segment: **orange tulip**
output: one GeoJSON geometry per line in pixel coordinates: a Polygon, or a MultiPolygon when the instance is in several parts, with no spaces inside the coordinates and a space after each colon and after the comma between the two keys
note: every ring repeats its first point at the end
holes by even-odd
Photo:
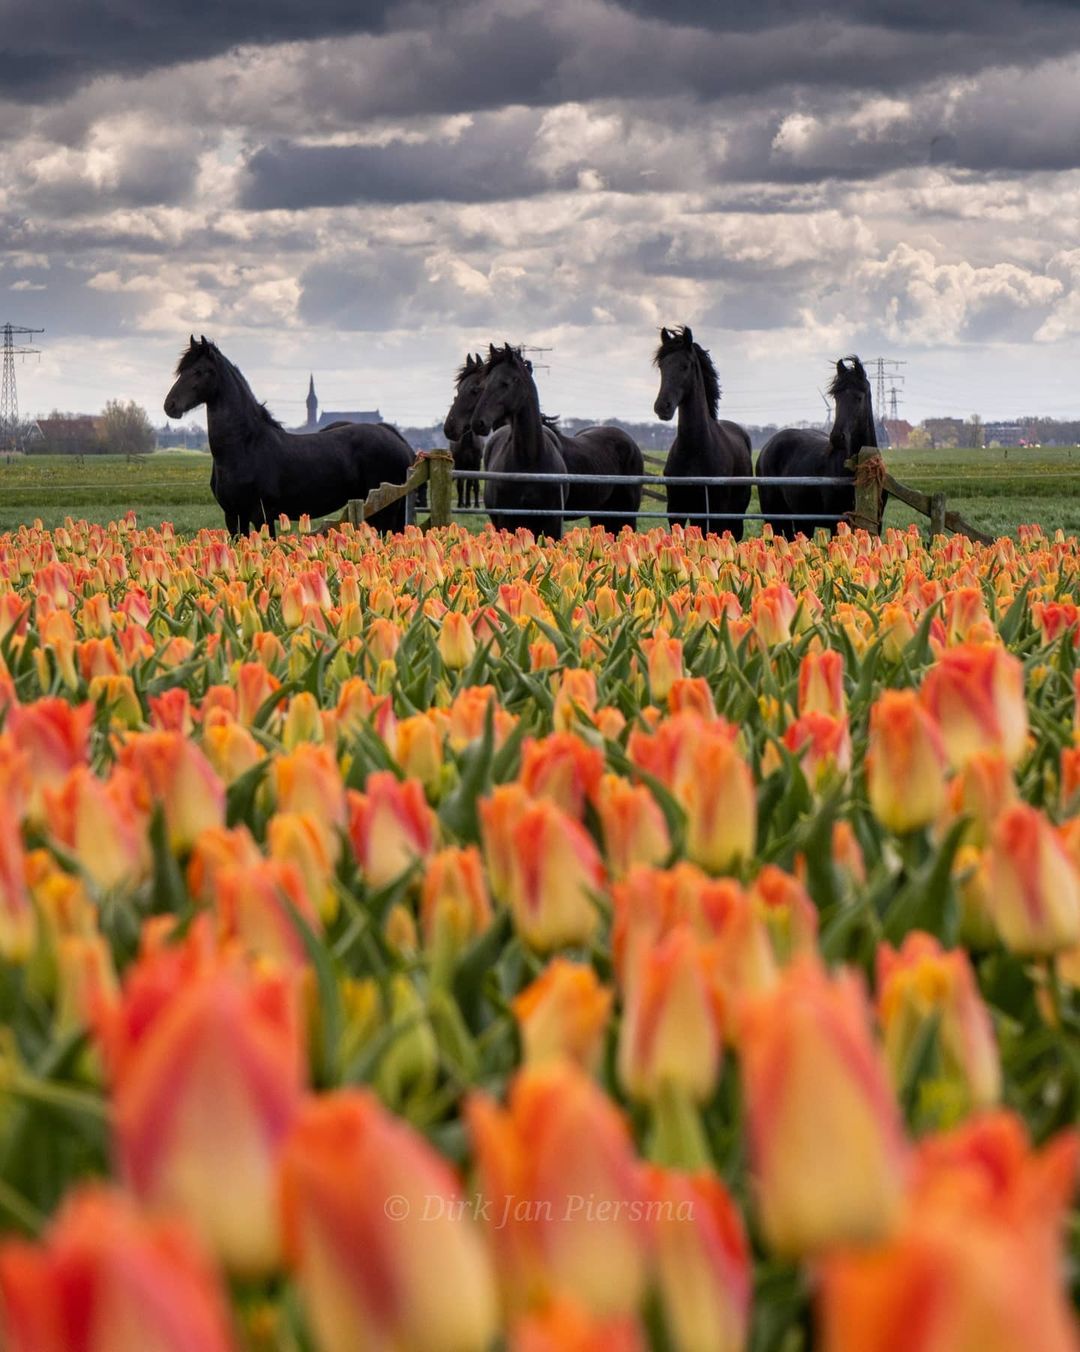
{"type": "Polygon", "coordinates": [[[902,1227],[893,1239],[873,1248],[830,1253],[821,1267],[820,1326],[822,1352],[892,1352],[901,1336],[905,1352],[1013,1352],[1018,1348],[1039,1348],[1041,1352],[1075,1352],[1080,1336],[1062,1279],[1061,1230],[1075,1186],[1079,1141],[1075,1132],[1062,1134],[1038,1153],[1030,1151],[1021,1122],[1009,1113],[982,1114],[948,1135],[927,1138],[920,1148],[914,1184],[902,1227]]]}
{"type": "MultiPolygon", "coordinates": [[[[604,886],[604,871],[597,848],[584,828],[546,799],[527,802],[509,830],[509,837],[495,847],[509,861],[506,898],[518,933],[529,946],[542,953],[567,945],[588,943],[600,921],[594,897],[604,886]]],[[[489,813],[487,834],[497,836],[496,818],[489,813]]]]}
{"type": "Polygon", "coordinates": [[[304,1046],[295,985],[273,972],[252,973],[234,953],[218,957],[210,948],[204,927],[196,925],[184,943],[149,950],[126,972],[120,1004],[102,1017],[101,1036],[106,1067],[112,1086],[112,1116],[121,1174],[145,1206],[184,1215],[207,1246],[232,1271],[244,1276],[273,1272],[279,1258],[279,1232],[274,1203],[274,1167],[280,1143],[299,1106],[302,1092],[304,1046]]]}
{"type": "Polygon", "coordinates": [[[259,863],[263,857],[249,830],[245,827],[228,828],[221,826],[202,831],[188,861],[187,872],[188,887],[193,897],[203,905],[210,906],[216,891],[216,878],[220,871],[231,868],[242,868],[259,863]]]}
{"type": "Polygon", "coordinates": [[[798,710],[800,717],[812,713],[820,713],[836,719],[846,719],[846,701],[843,682],[844,666],[842,655],[833,648],[816,651],[807,651],[800,664],[798,690],[798,710]]]}
{"type": "Polygon", "coordinates": [[[962,950],[944,951],[933,936],[914,930],[907,935],[898,953],[883,942],[877,952],[878,1013],[884,1036],[885,1058],[894,1088],[899,1092],[909,1076],[911,1058],[931,1022],[936,1021],[942,1071],[937,1083],[954,1094],[954,1109],[963,1114],[970,1107],[987,1107],[997,1102],[1001,1092],[1001,1069],[993,1027],[987,1007],[980,996],[968,955],[962,950]]]}
{"type": "Polygon", "coordinates": [[[0,956],[9,961],[19,961],[30,954],[36,931],[35,919],[26,878],[25,853],[19,829],[13,817],[0,812],[0,956]]]}
{"type": "Polygon", "coordinates": [[[799,602],[785,583],[772,583],[760,590],[751,603],[751,619],[761,644],[767,648],[789,641],[799,602]]]}
{"type": "Polygon", "coordinates": [[[399,721],[396,728],[394,748],[395,759],[407,778],[419,780],[430,793],[439,786],[443,763],[442,737],[435,721],[429,715],[419,714],[399,721]]]}
{"type": "Polygon", "coordinates": [[[438,650],[446,667],[451,670],[460,670],[469,665],[475,655],[477,645],[473,630],[466,616],[460,612],[451,610],[447,612],[442,621],[437,642],[438,650]]]}
{"type": "Polygon", "coordinates": [[[774,865],[768,864],[763,868],[750,889],[749,898],[757,913],[766,924],[778,962],[785,964],[797,955],[813,955],[817,952],[818,910],[799,880],[774,865]]]}
{"type": "Polygon", "coordinates": [[[786,967],[773,991],[747,999],[737,1021],[741,1077],[748,1114],[750,1151],[762,1226],[770,1248],[786,1257],[812,1254],[842,1242],[869,1242],[888,1235],[899,1219],[905,1176],[906,1153],[899,1115],[878,1051],[872,1042],[867,998],[855,974],[847,970],[831,978],[811,959],[803,958],[786,967]]]}
{"type": "Polygon", "coordinates": [[[870,711],[870,732],[866,763],[867,784],[871,807],[880,823],[890,830],[903,833],[928,825],[937,817],[945,802],[945,752],[940,733],[912,690],[886,690],[875,702],[870,711]]]}
{"type": "Polygon", "coordinates": [[[1023,670],[1020,660],[1000,646],[964,644],[946,650],[926,677],[921,691],[924,705],[938,723],[952,767],[959,768],[979,750],[998,750],[1010,765],[1016,765],[1026,751],[1028,726],[1023,670]]]}
{"type": "Polygon", "coordinates": [[[447,848],[434,854],[428,861],[421,890],[420,923],[425,945],[434,950],[445,944],[452,955],[457,953],[489,927],[492,919],[491,903],[479,851],[472,846],[447,848]]]}
{"type": "Polygon", "coordinates": [[[392,772],[383,771],[369,775],[363,795],[353,790],[348,792],[349,834],[356,857],[369,887],[377,889],[387,886],[415,864],[428,858],[436,848],[437,820],[425,798],[422,785],[416,780],[400,781],[392,772]]]}
{"type": "Polygon", "coordinates": [[[556,733],[542,739],[527,738],[522,747],[522,759],[519,781],[531,796],[548,798],[569,815],[579,820],[583,817],[586,801],[594,798],[604,770],[604,755],[598,748],[590,746],[572,732],[556,733]]]}
{"type": "Polygon", "coordinates": [[[710,721],[715,720],[717,716],[711,689],[705,677],[685,678],[675,679],[667,695],[668,710],[672,714],[690,712],[710,721]]]}
{"type": "Polygon", "coordinates": [[[606,862],[613,877],[622,877],[635,865],[661,865],[671,852],[671,841],[665,817],[651,791],[644,785],[631,783],[619,775],[609,773],[601,776],[595,793],[595,804],[602,828],[606,862]]]}
{"type": "Polygon", "coordinates": [[[39,1245],[10,1240],[0,1248],[0,1341],[9,1352],[145,1352],[226,1352],[238,1346],[232,1335],[225,1297],[215,1272],[187,1229],[173,1221],[158,1221],[139,1213],[129,1199],[96,1187],[84,1187],[68,1198],[39,1245]]]}
{"type": "Polygon", "coordinates": [[[216,876],[214,907],[222,937],[238,940],[250,955],[269,958],[279,965],[303,965],[308,959],[303,939],[293,918],[293,910],[317,933],[321,928],[319,915],[305,885],[304,877],[296,863],[285,858],[262,859],[248,867],[221,870],[216,876]]]}
{"type": "Polygon", "coordinates": [[[817,711],[812,711],[802,715],[787,727],[783,738],[784,744],[800,761],[803,773],[811,789],[817,791],[834,782],[845,780],[851,768],[852,749],[846,714],[838,717],[817,711]]]}
{"type": "Polygon", "coordinates": [[[684,676],[682,640],[670,637],[664,630],[658,630],[651,639],[642,640],[641,646],[647,660],[649,689],[653,703],[662,704],[666,701],[675,681],[684,676]]]}
{"type": "Polygon", "coordinates": [[[684,1352],[743,1352],[748,1338],[752,1277],[751,1256],[741,1217],[722,1181],[706,1171],[690,1174],[657,1168],[649,1169],[650,1212],[653,1216],[661,1303],[671,1344],[684,1352]]]}
{"type": "Polygon", "coordinates": [[[627,1092],[636,1100],[655,1103],[669,1090],[700,1104],[712,1096],[718,1078],[722,1051],[721,1010],[711,981],[708,955],[688,924],[680,924],[666,934],[655,947],[643,953],[635,970],[628,975],[624,1013],[619,1032],[618,1057],[619,1080],[627,1092]]]}
{"type": "Polygon", "coordinates": [[[512,1081],[506,1109],[479,1092],[468,1097],[465,1110],[484,1200],[483,1208],[505,1304],[514,1311],[542,1305],[557,1294],[573,1298],[592,1314],[606,1316],[637,1312],[647,1276],[646,1198],[640,1170],[625,1123],[610,1099],[580,1070],[563,1061],[520,1070],[512,1081]],[[602,1243],[596,1236],[602,1221],[602,1243]]]}
{"type": "Polygon", "coordinates": [[[510,1333],[509,1352],[646,1352],[647,1344],[639,1321],[631,1315],[610,1318],[599,1318],[586,1312],[577,1304],[565,1299],[557,1299],[541,1310],[525,1315],[515,1323],[510,1333]]]}
{"type": "Polygon", "coordinates": [[[318,823],[327,853],[336,864],[341,854],[341,834],[345,828],[347,815],[345,792],[340,770],[332,750],[329,746],[305,743],[298,746],[292,753],[275,758],[272,768],[278,812],[307,813],[318,823]]]}
{"type": "Polygon", "coordinates": [[[119,763],[131,771],[138,785],[140,806],[148,813],[156,803],[162,807],[171,848],[178,853],[189,850],[202,830],[223,824],[225,812],[225,788],[202,751],[180,733],[152,731],[131,736],[121,748],[119,763]]]}
{"type": "Polygon", "coordinates": [[[556,731],[570,731],[579,726],[591,724],[598,702],[596,678],[591,671],[581,668],[564,668],[553,708],[553,723],[556,731]]]}
{"type": "Polygon", "coordinates": [[[993,924],[1006,946],[1020,954],[1048,955],[1080,943],[1080,874],[1049,820],[1037,808],[1018,803],[999,814],[986,855],[987,900],[993,924]]]}
{"type": "Polygon", "coordinates": [[[89,762],[89,734],[94,716],[94,706],[89,702],[74,706],[62,698],[47,697],[30,704],[15,704],[8,710],[5,727],[16,748],[28,756],[30,776],[30,796],[27,808],[32,819],[39,822],[43,820],[45,787],[58,788],[71,768],[89,762]]]}
{"type": "Polygon", "coordinates": [[[511,1004],[522,1042],[524,1064],[537,1065],[562,1058],[573,1061],[589,1072],[594,1072],[599,1064],[612,1004],[612,991],[600,984],[593,967],[559,958],[550,961],[538,977],[515,997],[511,1004]]]}
{"type": "Polygon", "coordinates": [[[690,750],[687,776],[675,792],[686,813],[686,851],[689,859],[710,871],[718,873],[732,870],[752,857],[755,848],[757,821],[757,801],[752,773],[746,761],[739,755],[725,730],[716,731],[706,724],[701,738],[690,750]]]}
{"type": "Polygon", "coordinates": [[[319,1352],[360,1352],[396,1348],[419,1352],[485,1352],[496,1332],[495,1289],[490,1264],[452,1171],[415,1130],[386,1111],[370,1091],[349,1090],[313,1098],[300,1114],[285,1143],[281,1160],[281,1205],[289,1262],[296,1276],[319,1352]]]}
{"type": "Polygon", "coordinates": [[[145,817],[138,812],[134,800],[135,787],[132,775],[121,769],[116,769],[108,782],[101,781],[85,766],[76,766],[57,789],[45,789],[45,801],[52,838],[76,858],[87,876],[101,889],[134,885],[147,874],[149,863],[145,817]]]}

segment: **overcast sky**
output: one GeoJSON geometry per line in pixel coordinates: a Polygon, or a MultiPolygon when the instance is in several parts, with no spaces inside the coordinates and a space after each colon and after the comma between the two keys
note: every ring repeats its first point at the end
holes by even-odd
{"type": "Polygon", "coordinates": [[[386,418],[413,425],[443,417],[454,371],[468,350],[503,339],[551,349],[538,376],[544,410],[570,416],[650,418],[657,380],[650,364],[660,324],[688,323],[717,360],[726,416],[753,423],[819,418],[831,361],[848,352],[905,360],[904,416],[1080,415],[1080,13],[1076,0],[858,0],[822,8],[801,0],[221,0],[38,0],[31,6],[0,0],[0,320],[45,328],[41,357],[17,368],[22,411],[97,411],[109,397],[137,398],[159,423],[174,361],[190,330],[215,339],[284,422],[300,422],[310,370],[325,408],[379,407],[386,418]]]}

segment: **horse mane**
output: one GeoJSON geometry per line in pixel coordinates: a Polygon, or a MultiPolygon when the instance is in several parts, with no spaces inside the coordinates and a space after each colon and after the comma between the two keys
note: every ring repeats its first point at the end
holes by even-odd
{"type": "Polygon", "coordinates": [[[460,385],[468,376],[480,372],[484,366],[484,361],[480,353],[467,355],[465,362],[459,367],[455,375],[455,384],[460,385]]]}
{"type": "Polygon", "coordinates": [[[858,356],[853,355],[840,359],[836,365],[836,372],[829,386],[829,395],[835,399],[842,392],[855,388],[869,388],[869,382],[864,368],[858,356]]]}
{"type": "Polygon", "coordinates": [[[216,344],[202,336],[198,341],[192,336],[188,347],[180,355],[175,372],[178,376],[191,367],[202,357],[209,357],[215,365],[229,372],[249,398],[256,409],[259,417],[268,425],[283,431],[283,425],[269,413],[264,402],[258,400],[241,370],[223,354],[216,344]]]}
{"type": "Polygon", "coordinates": [[[678,350],[691,350],[697,357],[702,376],[706,400],[714,420],[717,416],[719,400],[721,395],[721,387],[715,365],[708,351],[694,340],[689,326],[678,326],[673,329],[661,328],[661,341],[654,355],[653,364],[658,367],[665,357],[678,350]]]}

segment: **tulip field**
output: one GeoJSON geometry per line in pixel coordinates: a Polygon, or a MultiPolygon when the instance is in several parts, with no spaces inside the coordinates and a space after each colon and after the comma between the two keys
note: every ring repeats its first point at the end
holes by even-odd
{"type": "Polygon", "coordinates": [[[230,540],[223,531],[139,530],[133,516],[105,525],[24,526],[0,536],[0,1346],[13,1352],[488,1352],[799,1352],[1077,1352],[1080,1267],[1080,540],[1029,527],[988,547],[908,530],[798,540],[571,529],[559,543],[460,527],[381,538],[365,527],[230,540]]]}

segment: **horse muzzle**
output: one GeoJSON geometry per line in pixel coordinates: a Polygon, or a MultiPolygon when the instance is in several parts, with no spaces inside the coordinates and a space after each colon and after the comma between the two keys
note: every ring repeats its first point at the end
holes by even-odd
{"type": "Polygon", "coordinates": [[[484,417],[474,415],[471,424],[471,429],[474,434],[480,437],[486,437],[491,432],[492,428],[490,422],[484,417]]]}
{"type": "Polygon", "coordinates": [[[659,419],[666,422],[672,418],[674,411],[674,405],[669,399],[663,398],[658,398],[654,405],[654,412],[659,419]]]}
{"type": "Polygon", "coordinates": [[[179,401],[174,399],[171,395],[164,400],[164,411],[169,418],[178,418],[182,416],[184,411],[180,406],[179,401]]]}

